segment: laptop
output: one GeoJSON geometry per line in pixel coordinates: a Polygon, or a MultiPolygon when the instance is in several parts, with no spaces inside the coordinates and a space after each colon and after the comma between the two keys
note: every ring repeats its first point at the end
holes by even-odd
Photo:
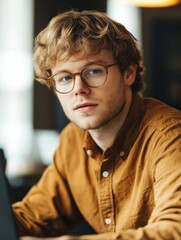
{"type": "Polygon", "coordinates": [[[10,198],[9,191],[8,182],[5,173],[6,160],[2,149],[0,149],[0,240],[17,240],[19,239],[18,236],[15,223],[15,219],[14,219],[12,211],[10,198]]]}

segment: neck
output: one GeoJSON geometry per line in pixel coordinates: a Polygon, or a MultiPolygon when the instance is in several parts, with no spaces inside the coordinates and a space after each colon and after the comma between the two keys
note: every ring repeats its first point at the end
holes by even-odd
{"type": "Polygon", "coordinates": [[[97,145],[104,151],[112,144],[116,137],[119,130],[122,126],[126,118],[131,104],[132,96],[129,97],[131,98],[127,98],[127,100],[121,112],[116,117],[100,128],[98,129],[93,129],[89,130],[89,132],[91,136],[97,145]]]}

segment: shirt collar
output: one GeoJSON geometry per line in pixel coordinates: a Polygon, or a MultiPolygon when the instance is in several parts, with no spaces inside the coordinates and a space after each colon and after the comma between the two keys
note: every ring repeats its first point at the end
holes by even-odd
{"type": "Polygon", "coordinates": [[[144,115],[145,111],[145,106],[143,98],[142,98],[136,93],[134,94],[133,95],[132,102],[127,116],[122,126],[119,131],[115,140],[113,144],[110,148],[113,152],[118,153],[119,153],[121,158],[124,160],[127,156],[139,133],[141,129],[144,115]]]}

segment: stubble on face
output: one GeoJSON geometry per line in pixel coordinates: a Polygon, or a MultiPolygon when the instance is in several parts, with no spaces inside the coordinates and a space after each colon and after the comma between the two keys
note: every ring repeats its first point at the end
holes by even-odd
{"type": "Polygon", "coordinates": [[[126,100],[124,91],[120,91],[119,96],[120,94],[119,98],[114,96],[108,101],[105,110],[101,109],[94,113],[88,113],[80,114],[76,115],[72,114],[65,109],[64,110],[65,113],[69,120],[79,127],[85,130],[95,130],[108,127],[112,124],[114,124],[118,121],[121,116],[126,104],[126,100]]]}

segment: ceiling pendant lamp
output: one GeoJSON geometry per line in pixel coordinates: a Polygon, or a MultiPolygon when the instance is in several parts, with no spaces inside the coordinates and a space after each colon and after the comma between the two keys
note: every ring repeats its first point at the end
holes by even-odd
{"type": "Polygon", "coordinates": [[[120,0],[124,3],[130,4],[135,6],[142,7],[167,7],[175,5],[181,2],[179,1],[181,0],[120,0]]]}

